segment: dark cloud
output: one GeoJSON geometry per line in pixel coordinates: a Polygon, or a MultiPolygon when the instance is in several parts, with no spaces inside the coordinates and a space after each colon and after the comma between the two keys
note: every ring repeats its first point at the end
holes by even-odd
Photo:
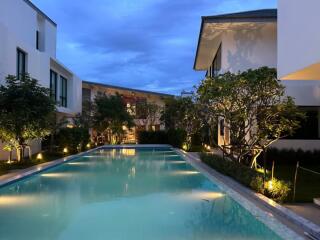
{"type": "Polygon", "coordinates": [[[54,0],[32,0],[38,6],[58,23],[58,58],[82,78],[91,81],[95,81],[135,88],[178,94],[184,89],[189,90],[202,79],[205,73],[192,71],[193,64],[202,15],[213,15],[218,13],[268,7],[274,7],[276,4],[275,0],[147,0],[80,0],[76,1],[54,0]]]}

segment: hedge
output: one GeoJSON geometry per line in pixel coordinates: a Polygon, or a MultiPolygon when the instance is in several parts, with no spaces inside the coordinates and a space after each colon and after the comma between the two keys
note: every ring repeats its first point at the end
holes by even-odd
{"type": "Polygon", "coordinates": [[[169,144],[173,146],[173,147],[182,148],[184,142],[185,142],[186,138],[186,134],[184,130],[178,130],[180,129],[175,130],[171,129],[172,130],[168,130],[164,131],[165,130],[157,131],[140,131],[138,134],[138,143],[141,144],[169,144]]]}
{"type": "Polygon", "coordinates": [[[290,183],[274,179],[270,182],[269,180],[264,186],[263,179],[263,174],[255,170],[237,162],[232,161],[221,157],[216,155],[202,153],[201,156],[201,160],[209,166],[213,168],[219,172],[225,175],[229,176],[234,179],[246,186],[252,189],[269,197],[278,202],[282,202],[286,200],[291,190],[290,187],[290,183]]]}
{"type": "Polygon", "coordinates": [[[61,128],[55,137],[55,141],[56,145],[58,145],[61,150],[66,147],[67,147],[70,153],[74,153],[82,151],[89,142],[90,140],[89,130],[86,128],[61,128]]]}

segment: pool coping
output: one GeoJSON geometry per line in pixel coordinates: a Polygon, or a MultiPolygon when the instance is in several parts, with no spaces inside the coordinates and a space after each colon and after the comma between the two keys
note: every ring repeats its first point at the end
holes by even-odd
{"type": "Polygon", "coordinates": [[[237,182],[231,178],[218,172],[202,162],[199,157],[196,157],[180,149],[175,150],[188,162],[199,171],[221,187],[229,195],[241,205],[249,211],[261,221],[274,231],[280,236],[286,239],[304,239],[303,236],[311,233],[314,236],[319,236],[320,232],[320,226],[319,226],[300,216],[263,195],[255,192],[237,182]],[[289,226],[283,222],[289,222],[293,226],[289,226]]]}

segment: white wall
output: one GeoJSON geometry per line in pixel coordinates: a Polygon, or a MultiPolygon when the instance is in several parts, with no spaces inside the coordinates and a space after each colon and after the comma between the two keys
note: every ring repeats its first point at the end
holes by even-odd
{"type": "MultiPolygon", "coordinates": [[[[278,3],[278,77],[282,78],[289,74],[293,73],[310,65],[320,62],[320,33],[319,29],[320,17],[319,11],[320,7],[320,0],[309,0],[305,1],[301,0],[279,0],[278,3]]],[[[320,80],[320,79],[312,79],[315,80],[320,80]]]]}
{"type": "Polygon", "coordinates": [[[241,28],[237,30],[226,30],[222,36],[222,72],[228,71],[235,72],[248,70],[250,68],[254,69],[262,66],[277,67],[277,28],[276,23],[268,23],[266,24],[256,23],[245,28],[241,28]]]}
{"type": "MultiPolygon", "coordinates": [[[[27,53],[27,71],[31,77],[37,79],[42,86],[49,88],[50,84],[50,68],[57,66],[59,72],[67,73],[68,85],[68,107],[64,108],[58,107],[58,112],[69,115],[73,115],[81,112],[82,106],[82,88],[81,80],[73,73],[56,60],[56,36],[57,32],[56,25],[36,10],[23,0],[0,0],[0,84],[4,83],[6,76],[17,74],[17,47],[27,53]],[[36,50],[36,31],[40,31],[40,49],[36,50]],[[52,66],[53,61],[56,65],[52,66]]],[[[0,142],[0,160],[7,159],[7,154],[2,151],[3,146],[0,142]]],[[[40,150],[40,142],[33,144],[33,152],[35,153],[40,150]]]]}

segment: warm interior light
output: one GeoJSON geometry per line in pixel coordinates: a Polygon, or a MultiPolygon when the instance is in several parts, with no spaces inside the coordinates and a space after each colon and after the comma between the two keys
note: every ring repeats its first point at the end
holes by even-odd
{"type": "Polygon", "coordinates": [[[43,160],[43,154],[42,153],[38,153],[36,157],[37,160],[43,160]]]}

